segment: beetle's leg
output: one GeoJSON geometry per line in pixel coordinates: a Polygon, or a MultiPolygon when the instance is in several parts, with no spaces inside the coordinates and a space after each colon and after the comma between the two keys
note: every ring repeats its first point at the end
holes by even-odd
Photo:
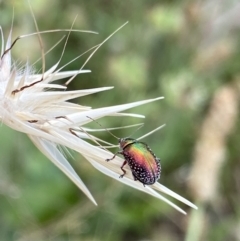
{"type": "Polygon", "coordinates": [[[134,174],[135,173],[132,173],[134,180],[134,181],[138,181],[138,180],[134,174]]]}
{"type": "Polygon", "coordinates": [[[127,163],[127,161],[125,160],[122,165],[121,168],[121,169],[123,172],[123,174],[119,176],[119,178],[123,178],[123,177],[126,173],[126,172],[123,168],[127,163]]]}
{"type": "MultiPolygon", "coordinates": [[[[139,181],[142,182],[134,175],[136,174],[132,173],[134,180],[135,181],[139,181]]],[[[146,186],[144,185],[146,184],[142,183],[144,187],[146,186]]]]}
{"type": "Polygon", "coordinates": [[[106,159],[107,162],[114,159],[115,158],[117,154],[123,154],[122,151],[117,151],[119,152],[115,153],[113,157],[109,159],[106,159]]]}

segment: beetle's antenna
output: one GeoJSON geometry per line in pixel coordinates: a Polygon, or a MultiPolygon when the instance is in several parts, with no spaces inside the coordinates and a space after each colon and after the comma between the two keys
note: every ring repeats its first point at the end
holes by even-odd
{"type": "MultiPolygon", "coordinates": [[[[94,136],[92,136],[83,129],[84,128],[78,127],[80,130],[81,131],[87,135],[90,139],[91,140],[99,146],[101,146],[99,147],[105,150],[105,151],[109,152],[106,148],[101,145],[97,140],[92,137],[94,136]]],[[[77,135],[76,131],[78,131],[72,128],[69,128],[70,133],[74,135],[79,138],[81,138],[77,135]]]]}
{"type": "Polygon", "coordinates": [[[129,137],[130,137],[140,129],[144,126],[144,123],[142,123],[129,137]]]}
{"type": "Polygon", "coordinates": [[[121,139],[120,138],[116,136],[108,130],[108,129],[103,127],[99,122],[92,118],[88,116],[85,116],[88,118],[92,120],[97,123],[100,127],[104,128],[107,132],[117,139],[121,139]]]}
{"type": "Polygon", "coordinates": [[[146,134],[141,137],[137,138],[137,140],[140,140],[152,134],[165,126],[167,124],[164,124],[160,126],[146,134]]]}
{"type": "MultiPolygon", "coordinates": [[[[86,134],[89,138],[91,140],[103,149],[108,152],[109,151],[98,142],[100,140],[95,139],[95,137],[91,135],[83,128],[79,126],[79,128],[78,126],[79,130],[73,128],[69,128],[69,132],[75,136],[79,138],[80,138],[77,133],[79,131],[80,131],[86,134]]],[[[70,122],[72,123],[72,121],[68,118],[66,117],[68,116],[57,116],[59,117],[55,117],[55,119],[65,119],[70,122]]],[[[109,144],[110,143],[104,142],[105,143],[109,144]]]]}

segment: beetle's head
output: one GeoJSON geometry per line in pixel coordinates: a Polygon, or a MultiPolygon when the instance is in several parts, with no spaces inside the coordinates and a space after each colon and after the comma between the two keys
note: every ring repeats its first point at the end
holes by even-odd
{"type": "Polygon", "coordinates": [[[119,141],[120,148],[122,149],[128,145],[133,143],[137,141],[136,140],[132,138],[120,138],[119,141]]]}

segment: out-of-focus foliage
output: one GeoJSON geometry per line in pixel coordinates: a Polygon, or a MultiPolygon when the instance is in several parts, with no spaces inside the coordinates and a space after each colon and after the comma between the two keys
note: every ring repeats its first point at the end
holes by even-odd
{"type": "MultiPolygon", "coordinates": [[[[230,124],[225,133],[221,134],[222,129],[229,124],[224,121],[229,114],[227,105],[221,105],[224,97],[225,103],[231,98],[230,107],[239,105],[240,43],[240,4],[236,1],[218,0],[194,1],[105,1],[84,0],[56,1],[37,0],[31,3],[40,30],[63,28],[70,28],[76,16],[74,28],[98,31],[99,35],[72,32],[61,63],[66,63],[72,59],[100,42],[125,22],[129,20],[129,24],[105,43],[86,66],[92,73],[79,76],[70,84],[69,89],[80,89],[104,86],[115,86],[114,90],[79,99],[79,103],[94,107],[107,106],[161,96],[165,96],[165,100],[137,108],[133,112],[145,115],[144,127],[134,134],[135,138],[166,122],[167,127],[144,140],[161,159],[162,167],[161,183],[199,205],[199,211],[192,211],[191,215],[184,216],[160,201],[124,186],[96,171],[83,158],[72,153],[74,157],[71,163],[86,183],[98,202],[98,207],[94,206],[76,187],[35,148],[25,135],[1,126],[0,160],[0,228],[1,240],[85,240],[105,241],[136,240],[166,241],[195,240],[240,240],[240,150],[240,128],[238,108],[231,108],[230,124]],[[200,143],[208,143],[202,131],[208,129],[213,141],[207,144],[209,153],[214,149],[223,154],[215,164],[211,155],[202,160],[197,153],[200,143]],[[211,195],[201,196],[201,187],[214,186],[211,195]],[[209,169],[210,175],[203,175],[200,184],[194,178],[209,169]],[[226,98],[220,93],[226,88],[231,89],[226,98]],[[219,129],[215,130],[215,121],[220,122],[219,129]],[[214,104],[217,99],[218,107],[214,104]],[[212,175],[214,179],[207,179],[212,175]]],[[[10,29],[14,8],[13,37],[36,31],[28,6],[25,1],[13,1],[1,0],[0,5],[0,23],[6,36],[10,29]]],[[[28,60],[33,63],[40,57],[41,51],[36,36],[19,40],[12,50],[17,66],[28,60]]],[[[142,122],[138,119],[110,117],[100,121],[104,127],[112,127],[142,122]]],[[[45,50],[51,48],[65,33],[42,34],[45,50]]],[[[58,61],[64,42],[46,55],[46,64],[49,68],[58,61]]],[[[79,69],[88,55],[68,65],[67,69],[79,69]]],[[[134,130],[124,130],[113,132],[119,136],[126,137],[134,130]]],[[[100,133],[99,137],[112,142],[117,142],[107,133],[100,133]]],[[[41,60],[34,68],[41,69],[41,60]]],[[[200,154],[206,151],[203,147],[200,154]]]]}

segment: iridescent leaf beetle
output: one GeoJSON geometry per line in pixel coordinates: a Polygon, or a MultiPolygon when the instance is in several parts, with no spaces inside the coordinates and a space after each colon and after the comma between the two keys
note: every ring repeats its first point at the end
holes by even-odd
{"type": "MultiPolygon", "coordinates": [[[[123,178],[126,173],[126,171],[124,168],[125,165],[128,164],[131,170],[133,177],[135,181],[140,181],[144,185],[151,185],[155,183],[160,178],[161,170],[160,159],[156,157],[156,156],[153,152],[148,145],[143,142],[141,142],[137,139],[129,138],[131,137],[123,138],[119,138],[112,134],[109,130],[105,128],[111,135],[118,139],[120,150],[114,154],[112,158],[106,159],[106,161],[110,161],[114,159],[117,154],[123,155],[124,159],[125,159],[121,167],[123,174],[119,178],[123,178]]],[[[146,135],[140,138],[141,139],[151,134],[164,126],[164,125],[157,128],[146,135]]],[[[97,123],[102,127],[102,125],[92,118],[88,117],[97,123]]]]}

